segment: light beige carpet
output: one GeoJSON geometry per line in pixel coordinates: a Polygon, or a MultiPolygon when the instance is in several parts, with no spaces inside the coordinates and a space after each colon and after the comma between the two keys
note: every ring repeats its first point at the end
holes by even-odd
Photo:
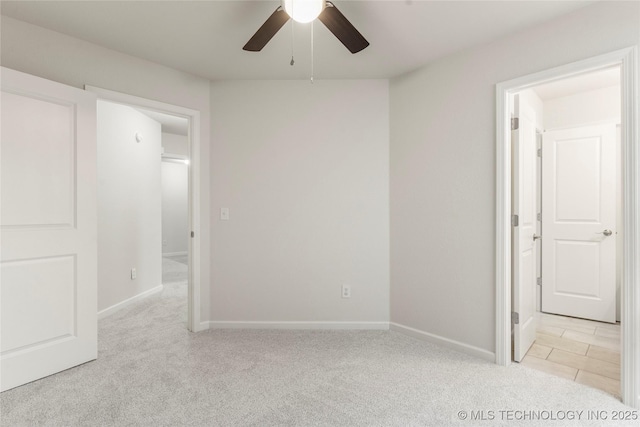
{"type": "Polygon", "coordinates": [[[180,256],[178,257],[163,257],[162,262],[162,283],[165,284],[183,282],[188,281],[188,268],[186,256],[180,256]]]}
{"type": "Polygon", "coordinates": [[[99,359],[95,361],[0,394],[1,426],[416,426],[483,426],[513,425],[520,426],[623,425],[636,426],[638,422],[618,423],[587,418],[587,411],[599,411],[612,417],[613,411],[631,410],[603,392],[517,365],[505,368],[396,333],[383,331],[318,331],[214,330],[193,334],[186,330],[186,284],[167,285],[162,294],[150,298],[102,320],[99,325],[99,359]],[[518,413],[522,417],[573,417],[573,420],[517,420],[518,413]]]}

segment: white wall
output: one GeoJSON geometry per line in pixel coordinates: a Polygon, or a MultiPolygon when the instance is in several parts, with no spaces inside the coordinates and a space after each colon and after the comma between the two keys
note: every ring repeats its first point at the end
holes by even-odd
{"type": "Polygon", "coordinates": [[[621,321],[621,297],[623,238],[624,234],[622,212],[622,160],[621,155],[622,149],[620,128],[621,114],[621,86],[612,86],[547,100],[544,101],[545,130],[562,129],[604,123],[617,123],[616,140],[616,230],[617,234],[616,247],[616,320],[621,321]]]}
{"type": "Polygon", "coordinates": [[[97,161],[98,239],[98,311],[102,311],[137,295],[161,285],[161,200],[160,169],[161,125],[133,108],[98,100],[97,111],[97,161]],[[136,268],[137,277],[134,281],[131,276],[131,268],[136,268]],[[142,141],[136,142],[136,134],[142,135],[142,141]]]}
{"type": "MultiPolygon", "coordinates": [[[[186,164],[170,160],[164,160],[161,165],[162,175],[162,252],[167,255],[187,253],[188,249],[188,227],[189,223],[188,216],[188,168],[186,164]]],[[[188,136],[162,132],[162,145],[165,155],[175,155],[188,158],[189,154],[188,136]]]]}
{"type": "Polygon", "coordinates": [[[187,253],[189,237],[188,230],[188,166],[181,161],[163,160],[161,164],[162,198],[162,253],[167,256],[187,253]]]}
{"type": "Polygon", "coordinates": [[[201,313],[205,320],[209,314],[209,286],[210,282],[209,267],[209,221],[209,174],[210,122],[209,81],[198,77],[111,50],[74,38],[10,18],[1,16],[1,35],[0,60],[3,66],[76,87],[82,88],[86,84],[185,107],[201,111],[201,126],[199,130],[201,145],[201,209],[199,213],[203,219],[201,233],[201,253],[204,260],[201,265],[201,313]]]}
{"type": "Polygon", "coordinates": [[[528,89],[518,93],[524,102],[525,102],[534,110],[536,117],[536,130],[542,131],[545,129],[544,124],[544,104],[537,94],[533,89],[528,89]]]}
{"type": "Polygon", "coordinates": [[[621,91],[620,86],[612,86],[583,92],[571,95],[545,100],[544,105],[544,121],[546,130],[550,130],[608,122],[612,122],[619,123],[621,116],[621,91]]]}
{"type": "Polygon", "coordinates": [[[495,226],[496,178],[495,85],[500,82],[637,44],[640,40],[640,2],[600,2],[568,15],[478,48],[472,49],[435,62],[419,70],[393,79],[390,86],[391,135],[390,156],[391,228],[391,321],[489,353],[495,353],[495,226]]]}
{"type": "Polygon", "coordinates": [[[234,81],[212,82],[212,127],[215,143],[212,155],[212,185],[213,193],[211,318],[216,321],[285,322],[387,322],[389,318],[388,82],[383,80],[363,81],[234,81]],[[341,299],[341,284],[352,285],[352,298],[341,299]],[[219,221],[220,207],[230,208],[230,221],[219,221]]]}
{"type": "Polygon", "coordinates": [[[189,153],[188,136],[180,135],[164,132],[162,134],[162,146],[165,154],[172,154],[189,157],[189,153]]]}

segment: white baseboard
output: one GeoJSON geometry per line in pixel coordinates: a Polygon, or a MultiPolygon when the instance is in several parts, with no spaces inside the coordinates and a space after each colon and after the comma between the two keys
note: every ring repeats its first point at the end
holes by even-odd
{"type": "Polygon", "coordinates": [[[163,291],[163,285],[160,285],[151,289],[134,296],[114,305],[102,310],[97,313],[98,320],[102,319],[132,304],[150,296],[159,292],[163,291]]]}
{"type": "Polygon", "coordinates": [[[326,321],[209,321],[200,323],[204,329],[275,329],[308,330],[389,330],[389,322],[348,322],[326,321]]]}
{"type": "Polygon", "coordinates": [[[199,332],[210,329],[209,322],[210,321],[202,321],[204,322],[200,322],[198,326],[196,326],[192,332],[199,332]]]}
{"type": "Polygon", "coordinates": [[[402,333],[409,336],[438,345],[445,347],[476,357],[495,363],[495,353],[477,347],[422,331],[396,323],[382,322],[342,322],[330,321],[326,322],[318,321],[206,321],[201,323],[199,330],[212,329],[263,329],[318,330],[390,330],[402,333]]]}
{"type": "Polygon", "coordinates": [[[181,256],[185,256],[189,254],[188,253],[187,251],[183,251],[179,252],[162,253],[162,256],[165,257],[181,256]]]}
{"type": "Polygon", "coordinates": [[[411,337],[445,347],[476,357],[495,363],[495,353],[457,341],[419,330],[403,325],[392,322],[390,324],[390,330],[402,333],[411,337]]]}

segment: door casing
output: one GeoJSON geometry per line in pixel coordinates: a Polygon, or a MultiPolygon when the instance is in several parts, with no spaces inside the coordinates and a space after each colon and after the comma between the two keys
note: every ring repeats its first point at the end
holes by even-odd
{"type": "Polygon", "coordinates": [[[636,339],[640,334],[640,246],[640,150],[638,138],[639,129],[638,48],[634,46],[496,84],[496,193],[496,363],[505,366],[511,364],[511,271],[512,254],[511,241],[511,184],[512,174],[511,165],[509,97],[518,92],[534,86],[613,66],[621,66],[622,98],[623,203],[624,243],[623,251],[622,312],[621,392],[623,404],[640,409],[640,342],[636,339]]]}

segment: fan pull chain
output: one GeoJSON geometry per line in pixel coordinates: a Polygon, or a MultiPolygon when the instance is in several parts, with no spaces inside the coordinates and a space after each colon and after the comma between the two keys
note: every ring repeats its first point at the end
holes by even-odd
{"type": "Polygon", "coordinates": [[[311,76],[310,80],[312,85],[314,82],[314,21],[312,21],[311,24],[311,76]]]}
{"type": "Polygon", "coordinates": [[[291,59],[290,64],[292,67],[295,63],[294,58],[294,22],[295,21],[291,20],[291,59]]]}

